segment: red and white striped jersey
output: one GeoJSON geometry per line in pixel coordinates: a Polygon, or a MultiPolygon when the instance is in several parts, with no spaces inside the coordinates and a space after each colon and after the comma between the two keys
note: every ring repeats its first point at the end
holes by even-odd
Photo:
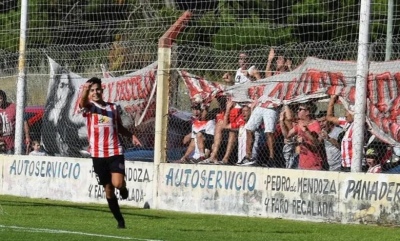
{"type": "Polygon", "coordinates": [[[367,172],[368,173],[381,173],[382,171],[381,165],[379,164],[378,164],[374,166],[369,168],[367,172]]]}
{"type": "Polygon", "coordinates": [[[118,135],[118,121],[120,121],[120,117],[118,109],[116,104],[106,102],[104,107],[94,102],[90,102],[90,104],[86,108],[83,114],[84,117],[86,117],[86,122],[88,131],[89,147],[89,151],[92,157],[102,158],[114,156],[119,155],[123,155],[123,147],[118,135]]]}
{"type": "Polygon", "coordinates": [[[341,146],[342,166],[345,167],[351,167],[352,159],[353,155],[352,144],[353,126],[354,122],[350,123],[346,121],[345,117],[340,117],[339,120],[339,124],[345,131],[345,133],[341,142],[341,146]]]}

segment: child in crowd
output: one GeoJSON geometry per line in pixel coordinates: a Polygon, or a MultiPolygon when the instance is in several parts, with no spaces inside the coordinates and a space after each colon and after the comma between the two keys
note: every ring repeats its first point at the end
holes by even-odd
{"type": "Polygon", "coordinates": [[[33,149],[29,154],[29,155],[34,156],[46,156],[46,153],[41,150],[41,146],[39,142],[35,140],[35,141],[32,142],[32,149],[33,149]]]}
{"type": "Polygon", "coordinates": [[[368,148],[365,155],[366,161],[369,168],[368,167],[367,173],[381,173],[382,171],[381,165],[379,159],[378,152],[373,148],[368,148]]]}

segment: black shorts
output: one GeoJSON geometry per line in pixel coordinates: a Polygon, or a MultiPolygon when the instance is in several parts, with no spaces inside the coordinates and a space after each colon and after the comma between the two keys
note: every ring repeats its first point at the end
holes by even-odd
{"type": "Polygon", "coordinates": [[[125,175],[125,167],[124,162],[125,160],[123,155],[116,155],[118,156],[114,156],[105,158],[92,158],[94,171],[96,173],[97,179],[99,185],[103,185],[110,184],[111,182],[111,173],[120,173],[124,175],[125,175]]]}

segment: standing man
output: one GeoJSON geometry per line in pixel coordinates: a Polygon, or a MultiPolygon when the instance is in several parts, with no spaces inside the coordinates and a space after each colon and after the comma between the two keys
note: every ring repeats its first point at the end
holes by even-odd
{"type": "Polygon", "coordinates": [[[102,81],[99,78],[93,77],[86,82],[84,86],[82,96],[79,104],[83,111],[83,116],[86,117],[86,121],[88,130],[89,148],[93,163],[94,172],[96,173],[99,184],[104,187],[109,208],[118,222],[118,228],[125,228],[125,222],[120,210],[117,198],[115,194],[115,188],[119,189],[122,199],[128,198],[128,192],[124,178],[125,177],[124,154],[121,140],[118,135],[119,134],[132,138],[132,144],[141,146],[141,143],[137,137],[123,126],[119,112],[118,106],[114,103],[104,102],[103,97],[102,81]]]}
{"type": "Polygon", "coordinates": [[[338,95],[332,95],[328,104],[326,120],[330,122],[343,128],[344,134],[343,138],[340,142],[341,148],[341,171],[346,172],[351,172],[351,164],[353,161],[353,157],[352,140],[354,120],[353,111],[352,106],[348,108],[352,110],[346,110],[344,117],[336,117],[334,114],[334,106],[338,99],[338,95]]]}
{"type": "Polygon", "coordinates": [[[231,84],[233,83],[234,85],[247,83],[248,82],[261,79],[260,73],[259,72],[257,68],[253,65],[249,67],[248,59],[248,55],[245,53],[240,53],[239,55],[239,59],[238,64],[239,62],[239,68],[236,72],[234,80],[233,80],[231,75],[228,73],[223,74],[223,79],[226,83],[231,84]]]}
{"type": "MultiPolygon", "coordinates": [[[[259,80],[262,79],[258,69],[253,65],[249,67],[249,59],[247,54],[243,52],[239,54],[239,68],[236,72],[234,81],[228,72],[223,77],[224,81],[228,83],[234,83],[234,85],[239,85],[259,80]]],[[[229,123],[234,123],[241,114],[242,108],[240,103],[236,103],[236,105],[230,110],[229,115],[229,123]]],[[[228,145],[232,146],[234,145],[233,140],[237,140],[237,133],[231,130],[229,133],[228,145]]],[[[240,92],[236,92],[230,94],[234,97],[237,96],[240,98],[245,96],[247,98],[248,94],[247,91],[238,93],[240,92]]],[[[251,164],[250,158],[245,158],[238,160],[238,164],[247,164],[245,165],[251,164]],[[242,160],[249,160],[244,162],[242,160]]],[[[245,147],[246,149],[250,148],[250,152],[246,154],[251,155],[252,145],[251,147],[245,147]]],[[[246,141],[247,143],[250,141],[252,144],[253,138],[253,133],[255,130],[252,133],[251,140],[246,141]]],[[[250,135],[246,133],[246,139],[250,135]]],[[[241,104],[248,104],[247,102],[241,104]]]]}
{"type": "Polygon", "coordinates": [[[321,127],[321,131],[319,135],[319,140],[324,142],[325,149],[327,158],[327,161],[329,165],[329,171],[341,171],[341,149],[340,144],[338,140],[340,134],[343,130],[342,128],[326,120],[326,115],[323,115],[316,119],[319,121],[321,127]]]}
{"type": "MultiPolygon", "coordinates": [[[[15,135],[16,113],[16,107],[15,103],[11,103],[7,101],[6,93],[2,90],[0,90],[0,115],[2,127],[1,135],[0,139],[5,143],[5,154],[13,154],[15,145],[15,135]]],[[[25,146],[29,147],[31,140],[30,141],[29,126],[27,120],[24,120],[25,146]]]]}

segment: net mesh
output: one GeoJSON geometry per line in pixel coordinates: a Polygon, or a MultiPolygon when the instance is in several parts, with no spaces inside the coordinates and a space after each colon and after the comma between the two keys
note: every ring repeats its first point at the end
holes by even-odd
{"type": "MultiPolygon", "coordinates": [[[[353,61],[357,59],[360,1],[336,0],[275,1],[209,0],[188,1],[176,0],[87,0],[83,1],[69,0],[62,1],[32,0],[29,4],[29,17],[27,45],[27,105],[45,106],[48,99],[46,91],[49,87],[50,71],[47,57],[51,58],[66,69],[84,78],[103,75],[100,65],[106,66],[107,72],[114,76],[124,76],[141,69],[157,61],[158,40],[165,32],[187,9],[194,13],[186,27],[176,40],[173,49],[173,59],[170,100],[171,106],[183,111],[190,117],[190,103],[187,88],[175,70],[185,70],[192,74],[203,77],[209,81],[221,83],[223,74],[227,72],[234,74],[238,68],[238,57],[240,52],[246,52],[249,57],[249,62],[257,67],[264,79],[269,52],[273,47],[276,56],[281,55],[291,60],[293,69],[300,65],[309,56],[330,60],[353,61]]],[[[3,27],[0,31],[0,77],[10,101],[15,101],[16,91],[16,79],[18,72],[18,53],[20,10],[20,1],[13,0],[2,1],[0,8],[0,22],[3,27]]],[[[386,0],[380,0],[371,2],[371,12],[369,46],[369,61],[381,61],[385,60],[387,28],[388,4],[386,0]]],[[[396,3],[393,8],[392,41],[391,60],[399,59],[400,47],[400,5],[396,3]]],[[[182,132],[176,130],[180,125],[170,117],[169,143],[176,143],[170,149],[177,147],[184,149],[173,157],[168,157],[170,161],[183,154],[187,147],[181,147],[182,132]]],[[[44,125],[40,132],[49,131],[44,125]]],[[[190,123],[186,129],[190,132],[190,123]]],[[[145,138],[152,138],[151,133],[145,138]]]]}

